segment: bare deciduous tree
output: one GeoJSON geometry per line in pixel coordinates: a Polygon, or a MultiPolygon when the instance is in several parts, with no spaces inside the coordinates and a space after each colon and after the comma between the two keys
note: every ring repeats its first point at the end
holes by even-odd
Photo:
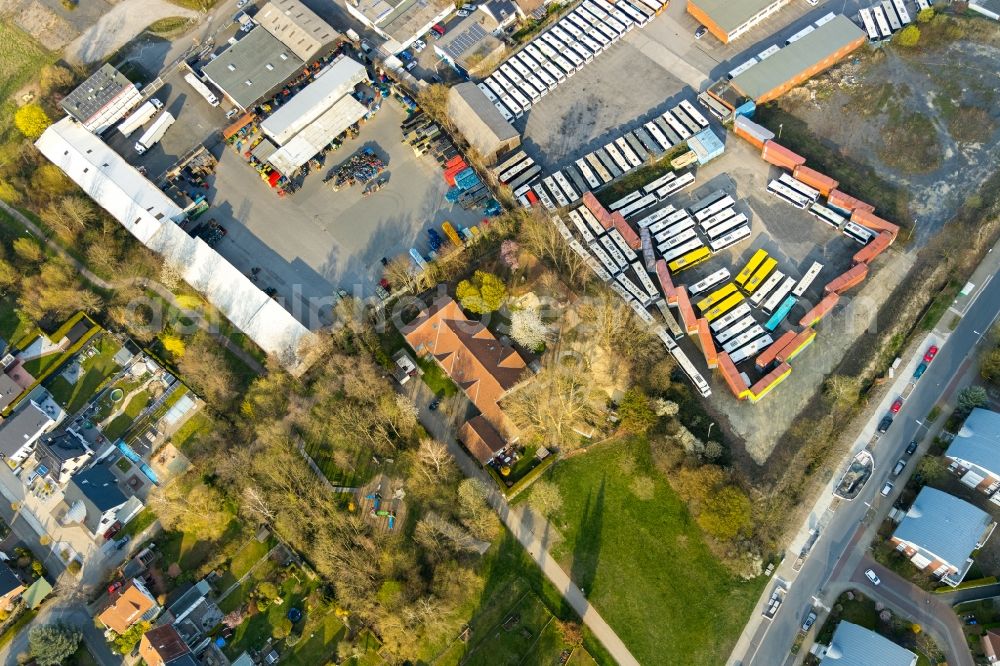
{"type": "Polygon", "coordinates": [[[420,464],[420,470],[429,482],[438,481],[450,477],[455,471],[453,458],[445,445],[439,441],[429,438],[425,438],[420,441],[417,451],[416,456],[420,464]]]}

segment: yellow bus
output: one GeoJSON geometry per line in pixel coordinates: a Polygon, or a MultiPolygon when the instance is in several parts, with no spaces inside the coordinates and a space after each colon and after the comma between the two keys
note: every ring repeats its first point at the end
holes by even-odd
{"type": "Polygon", "coordinates": [[[721,316],[744,300],[744,296],[739,293],[735,293],[716,305],[704,315],[705,319],[710,322],[715,319],[721,316]]]}
{"type": "Polygon", "coordinates": [[[750,279],[744,284],[744,290],[749,294],[753,292],[768,276],[777,265],[777,261],[773,258],[768,258],[758,269],[750,279]]]}
{"type": "Polygon", "coordinates": [[[711,256],[711,252],[709,248],[704,246],[686,254],[679,258],[670,262],[667,267],[671,273],[676,273],[685,269],[690,268],[699,264],[706,260],[711,256]]]}
{"type": "Polygon", "coordinates": [[[760,248],[751,258],[746,265],[735,278],[735,282],[742,287],[744,284],[767,256],[767,252],[760,248]]]}
{"type": "Polygon", "coordinates": [[[736,286],[730,283],[713,292],[695,304],[702,313],[720,301],[736,291],[736,286]]]}

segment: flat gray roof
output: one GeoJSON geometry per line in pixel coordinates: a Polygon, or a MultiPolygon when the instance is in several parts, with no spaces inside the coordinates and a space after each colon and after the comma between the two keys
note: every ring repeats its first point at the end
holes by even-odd
{"type": "Polygon", "coordinates": [[[733,78],[731,84],[753,100],[793,78],[817,63],[821,62],[849,44],[867,35],[846,16],[838,15],[833,19],[769,57],[733,78]]]}
{"type": "Polygon", "coordinates": [[[332,27],[298,0],[270,0],[258,12],[254,18],[260,25],[286,45],[293,53],[304,61],[309,61],[333,42],[340,35],[332,27]]]}
{"type": "Polygon", "coordinates": [[[728,33],[732,32],[763,10],[776,2],[775,0],[688,0],[711,18],[717,25],[728,33]]]}
{"type": "Polygon", "coordinates": [[[913,544],[951,565],[960,568],[975,548],[989,525],[994,521],[989,514],[967,502],[940,490],[925,486],[919,493],[903,520],[892,536],[913,544]]]}
{"type": "Polygon", "coordinates": [[[455,86],[449,91],[448,113],[452,120],[472,146],[485,156],[494,153],[507,142],[520,136],[517,130],[505,120],[498,110],[472,81],[466,81],[455,86]]]}
{"type": "Polygon", "coordinates": [[[254,28],[241,39],[220,54],[202,69],[207,77],[241,108],[247,109],[284,82],[303,67],[303,61],[292,53],[290,49],[267,31],[261,28],[254,28]]]}

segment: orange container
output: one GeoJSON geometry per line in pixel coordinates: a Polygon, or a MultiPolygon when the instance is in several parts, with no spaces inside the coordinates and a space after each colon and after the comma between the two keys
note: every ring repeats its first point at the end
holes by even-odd
{"type": "Polygon", "coordinates": [[[669,305],[676,305],[678,300],[675,287],[670,276],[666,261],[660,258],[656,263],[655,268],[660,287],[669,305]]]}
{"type": "Polygon", "coordinates": [[[703,352],[708,368],[713,369],[718,366],[717,351],[714,341],[711,334],[708,321],[704,318],[697,319],[698,341],[703,352]]]}
{"type": "Polygon", "coordinates": [[[851,220],[860,225],[875,231],[886,231],[891,233],[894,239],[898,236],[899,226],[881,218],[866,210],[858,209],[852,213],[851,220]]]}
{"type": "Polygon", "coordinates": [[[718,367],[727,385],[735,397],[741,400],[745,399],[748,386],[732,361],[728,353],[723,352],[718,355],[718,367]]]}
{"type": "Polygon", "coordinates": [[[585,192],[582,198],[582,202],[597,219],[602,226],[606,229],[610,229],[614,226],[614,222],[609,212],[605,209],[591,192],[585,192]]]}
{"type": "Polygon", "coordinates": [[[857,264],[829,282],[824,289],[825,294],[836,293],[841,294],[860,283],[868,276],[868,265],[864,263],[857,263],[857,264]]]}
{"type": "Polygon", "coordinates": [[[611,214],[612,221],[615,229],[619,231],[625,240],[632,249],[637,250],[641,249],[641,240],[639,236],[620,213],[616,212],[611,214]]]}
{"type": "Polygon", "coordinates": [[[697,333],[698,324],[686,288],[682,286],[676,289],[677,303],[685,330],[689,335],[693,335],[697,333]]]}
{"type": "Polygon", "coordinates": [[[869,264],[881,253],[892,244],[894,237],[889,231],[884,231],[875,238],[853,256],[854,263],[862,263],[869,264]]]}
{"type": "Polygon", "coordinates": [[[806,159],[772,140],[765,142],[762,152],[762,158],[769,163],[792,171],[796,167],[805,163],[806,159]]]}
{"type": "Polygon", "coordinates": [[[870,212],[874,212],[874,206],[866,203],[834,188],[828,196],[827,203],[831,206],[852,213],[856,210],[863,210],[870,212]]]}
{"type": "Polygon", "coordinates": [[[820,172],[800,164],[795,169],[793,174],[796,179],[818,190],[823,196],[828,197],[831,191],[835,189],[838,185],[838,181],[820,172]]]}
{"type": "Polygon", "coordinates": [[[839,294],[833,293],[826,296],[814,307],[800,319],[800,326],[812,326],[820,320],[834,308],[840,298],[839,294]]]}
{"type": "Polygon", "coordinates": [[[797,335],[794,331],[789,330],[782,335],[774,342],[766,348],[763,352],[759,354],[755,360],[756,367],[760,370],[765,370],[777,357],[778,353],[786,347],[797,335]]]}

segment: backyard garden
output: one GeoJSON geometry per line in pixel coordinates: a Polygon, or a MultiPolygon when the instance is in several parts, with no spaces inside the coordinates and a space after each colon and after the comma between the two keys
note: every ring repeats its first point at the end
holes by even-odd
{"type": "Polygon", "coordinates": [[[94,339],[90,345],[84,349],[78,358],[78,365],[72,363],[62,372],[48,380],[46,387],[60,405],[70,414],[74,414],[86,405],[101,387],[120,367],[115,360],[115,356],[121,349],[120,343],[107,333],[102,333],[94,339]]]}

